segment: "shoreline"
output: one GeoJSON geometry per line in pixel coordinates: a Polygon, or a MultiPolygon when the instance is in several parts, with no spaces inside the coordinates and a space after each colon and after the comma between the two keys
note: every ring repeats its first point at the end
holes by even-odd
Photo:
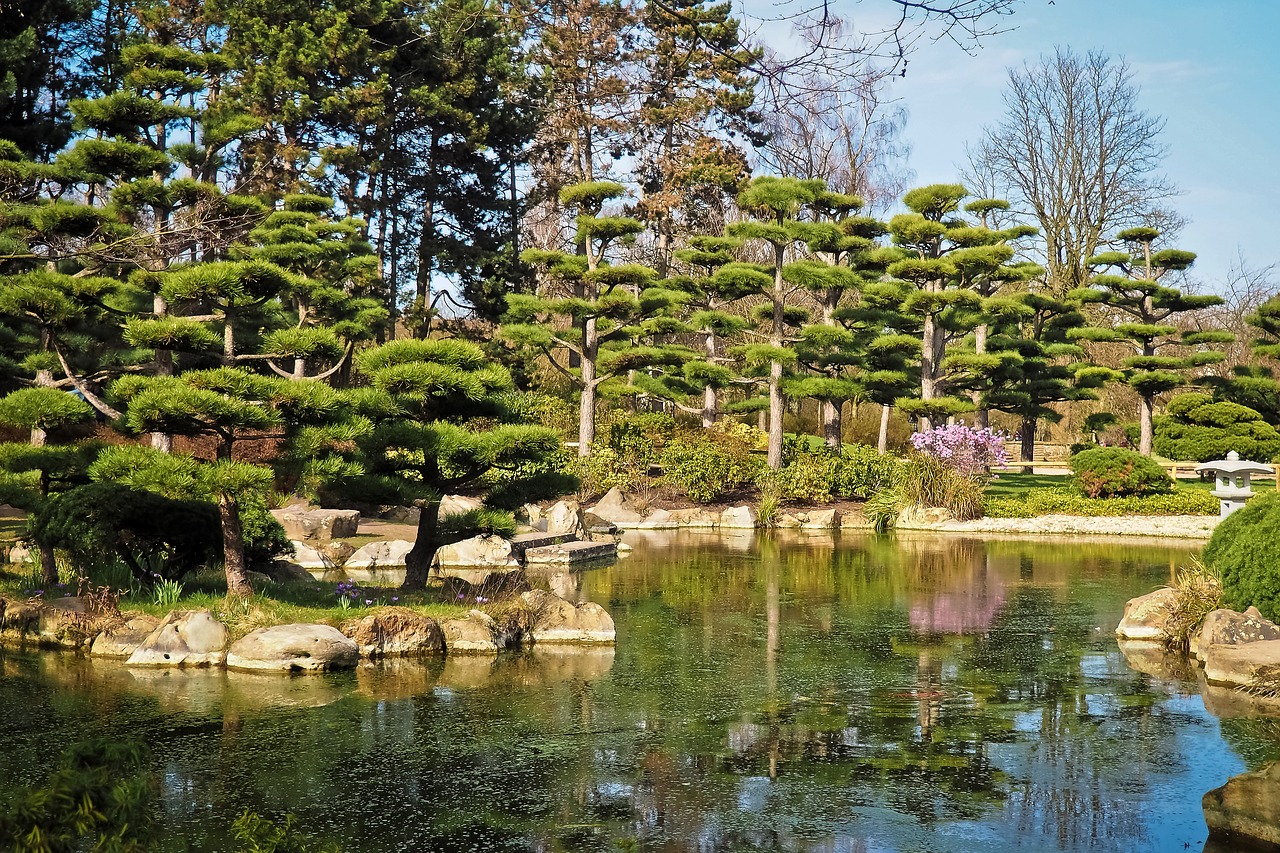
{"type": "Polygon", "coordinates": [[[929,521],[916,518],[901,520],[895,529],[904,531],[967,534],[1007,534],[1011,535],[1112,537],[1196,540],[1208,540],[1221,520],[1219,516],[1091,516],[1046,515],[1030,518],[985,518],[968,521],[947,520],[929,521]]]}

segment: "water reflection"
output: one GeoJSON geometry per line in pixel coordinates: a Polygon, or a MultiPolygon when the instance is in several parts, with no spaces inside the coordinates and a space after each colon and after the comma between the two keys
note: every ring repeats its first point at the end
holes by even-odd
{"type": "Polygon", "coordinates": [[[56,656],[0,655],[0,773],[32,779],[66,739],[96,732],[145,731],[157,750],[173,850],[227,850],[221,828],[242,808],[297,812],[304,824],[343,842],[345,850],[736,851],[975,850],[1168,850],[1204,844],[1199,795],[1247,767],[1277,759],[1275,721],[1239,716],[1221,723],[1204,711],[1195,680],[1141,651],[1119,649],[1110,635],[1127,598],[1161,582],[1186,552],[1129,545],[785,536],[763,539],[649,533],[636,538],[634,555],[615,566],[546,580],[609,607],[618,625],[618,649],[384,664],[311,680],[294,678],[279,695],[213,675],[165,683],[56,656]]]}

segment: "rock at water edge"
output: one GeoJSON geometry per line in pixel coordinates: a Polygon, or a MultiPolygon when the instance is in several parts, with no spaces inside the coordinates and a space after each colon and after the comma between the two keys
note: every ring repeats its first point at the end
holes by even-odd
{"type": "Polygon", "coordinates": [[[613,487],[594,507],[588,507],[588,511],[600,519],[616,524],[634,523],[643,521],[644,517],[617,487],[613,487]]]}
{"type": "Polygon", "coordinates": [[[440,627],[444,635],[447,654],[497,654],[500,649],[496,639],[497,630],[493,619],[481,611],[471,610],[465,618],[446,619],[440,622],[440,627]]]}
{"type": "Polygon", "coordinates": [[[1239,645],[1267,640],[1280,640],[1280,627],[1266,618],[1255,608],[1251,607],[1244,614],[1228,609],[1214,610],[1206,616],[1199,631],[1191,638],[1190,650],[1199,660],[1204,661],[1209,647],[1216,645],[1239,645]]]}
{"type": "Polygon", "coordinates": [[[1125,606],[1124,615],[1115,632],[1119,638],[1134,640],[1162,640],[1166,635],[1166,628],[1172,607],[1176,601],[1177,595],[1176,591],[1170,588],[1162,588],[1130,600],[1125,606]]]}
{"type": "Polygon", "coordinates": [[[159,627],[160,619],[146,614],[140,614],[130,618],[121,625],[109,628],[101,632],[94,640],[90,649],[91,656],[98,657],[126,659],[131,656],[144,641],[159,627]]]}
{"type": "Polygon", "coordinates": [[[405,557],[413,547],[414,543],[403,540],[388,540],[369,543],[356,550],[344,563],[344,568],[355,569],[399,568],[405,567],[405,557]]]}
{"type": "Polygon", "coordinates": [[[206,610],[194,611],[173,611],[164,618],[156,629],[138,647],[126,661],[128,666],[170,666],[187,667],[220,666],[225,662],[228,637],[227,629],[206,610]]]}
{"type": "Polygon", "coordinates": [[[1231,778],[1226,784],[1205,794],[1202,801],[1205,820],[1211,836],[1261,849],[1257,845],[1280,846],[1280,763],[1274,763],[1261,770],[1244,773],[1231,778]]]}
{"type": "Polygon", "coordinates": [[[288,624],[257,629],[234,643],[227,652],[226,664],[229,669],[247,671],[290,673],[316,673],[355,667],[359,654],[356,643],[331,626],[315,624],[288,624]]]}
{"type": "Polygon", "coordinates": [[[361,656],[370,658],[401,657],[441,654],[445,652],[445,638],[439,624],[434,620],[407,608],[394,607],[382,609],[375,613],[357,620],[349,621],[341,626],[341,632],[355,642],[361,656]]]}
{"type": "Polygon", "coordinates": [[[531,611],[533,623],[531,633],[534,644],[612,644],[617,641],[613,619],[600,605],[590,602],[574,604],[544,591],[534,590],[521,594],[521,600],[531,611]]]}
{"type": "Polygon", "coordinates": [[[724,509],[721,514],[719,525],[720,529],[739,530],[755,529],[758,525],[758,515],[755,509],[746,505],[724,509]]]}
{"type": "Polygon", "coordinates": [[[1212,645],[1205,648],[1204,669],[1205,676],[1209,683],[1242,687],[1253,687],[1280,691],[1280,639],[1247,643],[1242,645],[1212,645]]]}

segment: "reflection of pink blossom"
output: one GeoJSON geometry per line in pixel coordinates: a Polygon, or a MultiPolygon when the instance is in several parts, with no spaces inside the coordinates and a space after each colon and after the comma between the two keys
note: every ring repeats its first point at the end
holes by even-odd
{"type": "Polygon", "coordinates": [[[1008,455],[1003,443],[1006,437],[1002,432],[994,431],[989,428],[975,429],[964,424],[941,425],[923,433],[918,432],[911,435],[911,441],[916,450],[937,459],[965,476],[976,477],[985,475],[991,467],[999,467],[1008,464],[1008,455]]]}
{"type": "Polygon", "coordinates": [[[1003,588],[997,587],[992,590],[977,590],[969,592],[939,593],[925,600],[912,603],[910,610],[910,625],[916,631],[923,634],[961,634],[986,633],[1005,602],[1003,588]]]}

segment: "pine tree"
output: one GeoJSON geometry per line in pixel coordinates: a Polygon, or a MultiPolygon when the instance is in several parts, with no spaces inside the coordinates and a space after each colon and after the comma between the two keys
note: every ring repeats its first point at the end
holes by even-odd
{"type": "Polygon", "coordinates": [[[560,196],[564,206],[579,210],[575,242],[584,254],[571,254],[561,251],[525,250],[524,260],[542,269],[554,285],[571,288],[572,295],[557,298],[517,294],[508,297],[507,322],[500,331],[507,340],[545,355],[580,392],[579,456],[590,456],[595,435],[597,397],[603,383],[652,366],[681,364],[693,355],[688,350],[655,342],[656,337],[685,329],[670,312],[681,301],[681,294],[655,285],[655,271],[638,264],[611,265],[609,257],[619,243],[644,229],[640,221],[627,217],[600,214],[605,202],[622,196],[623,188],[617,183],[598,182],[567,187],[560,196]],[[552,352],[559,347],[575,355],[579,366],[576,372],[556,361],[552,352]],[[567,324],[571,327],[562,331],[553,326],[567,324]]]}
{"type": "Polygon", "coordinates": [[[1233,340],[1231,333],[1216,331],[1180,331],[1177,324],[1182,315],[1224,303],[1220,297],[1212,295],[1189,295],[1163,281],[1193,265],[1196,254],[1173,248],[1155,249],[1160,231],[1149,227],[1137,227],[1118,232],[1114,238],[1129,245],[1130,252],[1110,251],[1091,258],[1088,265],[1095,271],[1091,287],[1078,289],[1070,295],[1085,304],[1098,304],[1104,313],[1119,321],[1113,328],[1081,328],[1072,333],[1079,340],[1128,342],[1136,353],[1122,362],[1125,382],[1137,392],[1140,400],[1140,453],[1151,455],[1153,448],[1153,421],[1156,398],[1187,383],[1194,369],[1223,360],[1223,354],[1204,347],[1233,340]],[[1117,272],[1096,272],[1113,268],[1117,272]]]}
{"type": "Polygon", "coordinates": [[[513,533],[515,524],[506,510],[526,501],[562,494],[567,485],[562,475],[548,469],[544,462],[560,449],[560,439],[551,429],[515,422],[503,403],[503,395],[514,387],[507,370],[490,362],[478,345],[456,340],[400,340],[362,351],[355,360],[371,386],[347,393],[347,415],[299,434],[293,452],[316,461],[307,475],[326,491],[378,502],[411,501],[422,507],[415,545],[406,557],[405,589],[423,589],[436,551],[442,546],[482,532],[513,533]],[[461,490],[484,493],[491,509],[441,520],[440,499],[446,494],[461,490]]]}
{"type": "MultiPolygon", "coordinates": [[[[920,398],[900,401],[901,407],[919,417],[921,431],[927,431],[936,421],[976,408],[972,400],[959,395],[1000,362],[984,354],[984,301],[1002,281],[1025,280],[1039,269],[1015,263],[1012,242],[1035,231],[1019,226],[997,231],[963,219],[960,205],[968,193],[962,185],[937,185],[911,190],[902,200],[911,212],[893,217],[888,226],[895,244],[907,250],[910,256],[889,266],[888,274],[911,283],[915,288],[904,303],[903,311],[923,317],[920,358],[920,398]],[[976,345],[966,353],[957,348],[971,334],[976,345]]],[[[981,215],[1001,203],[980,199],[963,208],[981,215]]]]}
{"type": "MultiPolygon", "coordinates": [[[[802,286],[799,282],[788,280],[784,269],[789,253],[805,239],[808,224],[799,218],[805,206],[813,203],[826,188],[822,181],[802,181],[792,178],[758,177],[737,197],[739,206],[756,218],[751,221],[733,223],[728,229],[731,236],[748,240],[758,240],[768,245],[771,263],[761,267],[769,273],[755,277],[760,294],[768,300],[761,308],[767,343],[748,346],[742,350],[749,365],[768,366],[768,466],[776,470],[782,466],[784,396],[783,383],[785,365],[795,364],[796,354],[787,329],[805,319],[790,303],[792,294],[802,286]]],[[[804,267],[793,268],[798,277],[803,278],[804,267]]]]}

